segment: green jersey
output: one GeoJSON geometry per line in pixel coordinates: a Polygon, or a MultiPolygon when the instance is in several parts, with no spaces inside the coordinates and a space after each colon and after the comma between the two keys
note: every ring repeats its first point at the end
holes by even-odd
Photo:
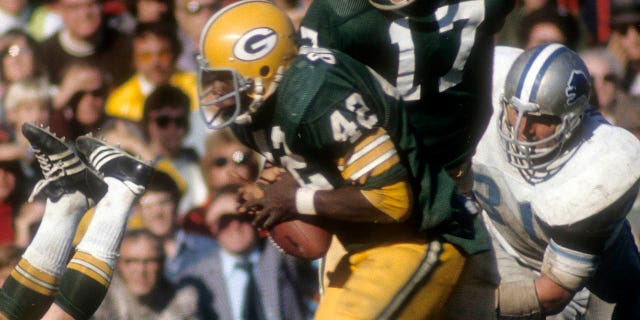
{"type": "Polygon", "coordinates": [[[316,0],[311,5],[300,27],[300,36],[310,44],[333,48],[344,52],[372,68],[398,89],[405,102],[412,134],[416,135],[419,150],[409,157],[409,163],[420,190],[417,206],[422,212],[422,229],[438,230],[450,241],[470,253],[487,249],[486,234],[477,220],[464,215],[455,200],[455,186],[442,169],[455,166],[470,159],[491,115],[491,84],[493,48],[493,37],[514,5],[512,0],[460,0],[418,1],[403,11],[381,11],[371,6],[367,0],[316,0]]]}
{"type": "MultiPolygon", "coordinates": [[[[405,155],[415,152],[415,137],[407,132],[407,117],[401,101],[394,88],[362,64],[342,53],[320,48],[305,50],[292,62],[276,92],[267,99],[254,115],[251,123],[242,125],[235,123],[232,127],[236,136],[246,145],[258,151],[270,162],[288,170],[301,186],[327,190],[343,186],[354,186],[364,189],[376,189],[402,181],[412,182],[405,155]],[[363,161],[356,155],[362,150],[366,150],[370,157],[357,170],[347,173],[345,168],[350,162],[363,161]],[[394,156],[398,161],[391,161],[394,156]],[[377,174],[372,174],[377,167],[377,174]]],[[[373,242],[385,242],[389,240],[383,231],[398,226],[373,224],[364,228],[362,224],[352,225],[346,223],[338,225],[337,235],[349,238],[345,245],[351,248],[373,242]],[[380,232],[370,232],[379,228],[380,232]]],[[[400,228],[410,228],[417,235],[420,231],[415,212],[400,228]]]]}
{"type": "Polygon", "coordinates": [[[487,124],[491,111],[490,105],[493,46],[493,36],[501,27],[506,16],[513,6],[513,0],[460,0],[418,1],[409,7],[410,11],[381,11],[371,6],[367,0],[314,0],[301,24],[300,36],[315,45],[340,50],[372,68],[398,89],[406,102],[412,124],[426,151],[422,158],[434,165],[453,165],[469,159],[487,124]]]}

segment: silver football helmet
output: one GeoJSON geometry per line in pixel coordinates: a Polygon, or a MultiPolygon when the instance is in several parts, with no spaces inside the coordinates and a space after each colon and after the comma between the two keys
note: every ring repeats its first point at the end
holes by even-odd
{"type": "Polygon", "coordinates": [[[411,4],[417,0],[369,0],[370,3],[375,7],[381,10],[395,10],[403,8],[411,4]]]}
{"type": "Polygon", "coordinates": [[[505,145],[510,164],[531,174],[548,172],[552,167],[557,168],[560,164],[557,160],[562,156],[564,144],[572,135],[580,123],[587,107],[591,88],[589,73],[583,61],[575,52],[560,44],[547,44],[523,52],[514,62],[507,75],[504,88],[503,105],[499,118],[499,133],[505,145]],[[543,139],[535,141],[527,141],[520,139],[518,135],[525,114],[532,115],[557,117],[558,125],[554,133],[543,139]],[[509,122],[507,116],[507,107],[518,114],[515,122],[509,122]]]}

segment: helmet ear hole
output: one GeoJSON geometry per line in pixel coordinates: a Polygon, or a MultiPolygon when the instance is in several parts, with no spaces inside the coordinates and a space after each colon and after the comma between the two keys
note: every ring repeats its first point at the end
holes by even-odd
{"type": "Polygon", "coordinates": [[[259,71],[260,76],[265,77],[270,73],[270,69],[269,66],[262,66],[259,71]]]}

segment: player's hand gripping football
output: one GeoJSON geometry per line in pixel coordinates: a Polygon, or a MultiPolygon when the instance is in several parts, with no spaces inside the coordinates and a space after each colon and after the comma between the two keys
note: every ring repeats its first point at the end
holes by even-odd
{"type": "Polygon", "coordinates": [[[254,184],[243,187],[241,191],[241,205],[238,212],[245,213],[254,215],[253,225],[258,228],[268,230],[279,223],[290,219],[297,215],[295,207],[295,195],[298,185],[291,175],[285,173],[279,168],[271,167],[265,169],[259,180],[254,184]]]}

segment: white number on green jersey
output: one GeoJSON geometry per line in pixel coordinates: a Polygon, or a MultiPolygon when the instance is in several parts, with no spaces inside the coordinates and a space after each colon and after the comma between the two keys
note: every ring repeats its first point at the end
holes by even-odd
{"type": "Polygon", "coordinates": [[[450,5],[441,7],[436,10],[436,16],[439,26],[439,30],[441,33],[449,31],[453,28],[453,24],[458,21],[465,20],[461,35],[460,44],[452,68],[444,76],[439,79],[439,91],[442,92],[460,83],[462,79],[462,73],[475,41],[476,30],[485,17],[485,13],[484,0],[473,0],[471,1],[464,1],[450,5]]]}
{"type": "Polygon", "coordinates": [[[336,63],[335,57],[331,51],[325,48],[314,47],[302,46],[300,49],[300,54],[306,55],[307,59],[311,61],[315,61],[320,60],[324,61],[324,62],[332,65],[336,63]]]}
{"type": "Polygon", "coordinates": [[[396,81],[396,86],[405,101],[416,101],[420,99],[421,89],[420,85],[414,87],[415,65],[415,49],[411,31],[408,25],[408,21],[405,17],[392,22],[389,28],[389,34],[392,44],[397,44],[399,53],[398,56],[398,75],[396,81]]]}
{"type": "Polygon", "coordinates": [[[377,116],[370,111],[359,93],[352,93],[345,101],[345,105],[346,109],[356,115],[355,122],[348,119],[338,110],[335,110],[330,117],[333,136],[334,140],[338,142],[343,142],[348,141],[353,144],[355,142],[363,135],[359,128],[363,127],[370,130],[378,121],[377,116]]]}
{"type": "Polygon", "coordinates": [[[271,133],[271,141],[274,150],[281,150],[284,154],[279,156],[279,161],[282,166],[287,169],[301,186],[307,186],[314,189],[321,190],[328,190],[333,188],[327,179],[319,173],[313,174],[305,177],[300,172],[308,167],[304,158],[297,154],[292,153],[286,142],[285,134],[284,133],[279,126],[273,126],[271,133]]]}
{"type": "MultiPolygon", "coordinates": [[[[439,27],[439,32],[443,33],[453,29],[454,23],[459,22],[464,22],[460,37],[460,42],[452,68],[439,80],[439,92],[442,92],[460,83],[462,79],[462,73],[475,41],[476,30],[485,17],[485,11],[484,0],[473,0],[456,3],[438,8],[435,14],[439,27]]],[[[398,66],[396,82],[396,86],[405,101],[416,101],[421,99],[421,86],[415,84],[415,46],[407,18],[400,18],[391,23],[388,31],[391,43],[398,46],[398,66]]],[[[318,32],[302,25],[300,31],[302,39],[309,39],[314,47],[318,47],[318,32]]]]}

